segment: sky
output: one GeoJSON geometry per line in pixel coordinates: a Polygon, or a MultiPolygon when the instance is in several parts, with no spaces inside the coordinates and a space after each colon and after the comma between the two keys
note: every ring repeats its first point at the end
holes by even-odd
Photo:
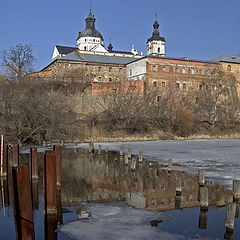
{"type": "Polygon", "coordinates": [[[223,54],[230,55],[240,55],[240,0],[127,0],[116,1],[112,0],[42,0],[2,0],[0,6],[0,52],[6,50],[19,44],[31,44],[33,48],[33,53],[36,59],[35,70],[38,71],[51,62],[51,57],[55,45],[71,46],[75,48],[78,32],[85,29],[85,19],[88,15],[91,3],[93,13],[96,19],[96,28],[103,36],[106,49],[111,39],[114,50],[130,51],[133,43],[138,52],[146,53],[146,40],[151,37],[156,13],[160,28],[160,35],[166,38],[166,55],[173,57],[188,57],[193,59],[208,60],[223,54]]]}

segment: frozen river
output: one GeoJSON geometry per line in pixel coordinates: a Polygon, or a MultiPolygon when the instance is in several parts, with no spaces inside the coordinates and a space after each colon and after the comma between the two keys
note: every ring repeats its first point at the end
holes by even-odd
{"type": "MultiPolygon", "coordinates": [[[[211,140],[168,140],[154,141],[132,142],[95,143],[95,145],[100,144],[104,147],[108,146],[110,150],[119,151],[121,145],[123,145],[126,153],[128,148],[131,148],[134,155],[138,155],[139,151],[143,151],[144,158],[147,160],[152,160],[167,164],[169,158],[173,159],[173,163],[176,163],[182,166],[175,167],[174,169],[178,169],[188,173],[197,174],[198,169],[205,169],[207,180],[213,180],[223,184],[229,188],[232,188],[232,179],[240,179],[240,140],[236,139],[215,139],[211,140]]],[[[85,143],[83,144],[79,144],[76,146],[87,148],[89,144],[85,143]]]]}

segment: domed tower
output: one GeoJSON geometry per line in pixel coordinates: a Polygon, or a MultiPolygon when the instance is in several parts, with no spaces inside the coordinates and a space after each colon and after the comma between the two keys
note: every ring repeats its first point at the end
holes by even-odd
{"type": "Polygon", "coordinates": [[[154,55],[165,56],[165,38],[160,36],[159,29],[159,25],[157,19],[156,19],[153,25],[154,30],[152,36],[152,37],[147,40],[147,55],[154,55]]]}
{"type": "Polygon", "coordinates": [[[95,22],[96,20],[93,14],[92,15],[91,7],[90,10],[88,17],[85,19],[86,23],[86,28],[81,33],[80,31],[77,40],[77,46],[79,50],[90,51],[102,51],[107,52],[103,45],[104,45],[104,40],[100,32],[95,29],[95,22]]]}

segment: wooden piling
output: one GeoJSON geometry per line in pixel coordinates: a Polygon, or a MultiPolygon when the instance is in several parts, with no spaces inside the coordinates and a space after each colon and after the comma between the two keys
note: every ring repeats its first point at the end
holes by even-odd
{"type": "Polygon", "coordinates": [[[128,154],[127,155],[128,159],[131,159],[132,155],[131,152],[131,148],[128,148],[128,154]]]}
{"type": "Polygon", "coordinates": [[[234,202],[238,202],[240,199],[240,180],[233,180],[233,198],[234,202]]]}
{"type": "Polygon", "coordinates": [[[149,162],[149,168],[153,168],[153,162],[149,162]]]}
{"type": "Polygon", "coordinates": [[[143,161],[143,152],[139,152],[139,163],[142,163],[143,161]]]}
{"type": "Polygon", "coordinates": [[[205,171],[206,170],[202,169],[198,171],[198,183],[200,187],[204,187],[205,185],[205,171]]]}
{"type": "Polygon", "coordinates": [[[136,158],[132,158],[131,165],[131,171],[135,171],[136,167],[136,158]]]}
{"type": "Polygon", "coordinates": [[[94,153],[94,145],[91,141],[89,144],[89,153],[94,153]]]}
{"type": "Polygon", "coordinates": [[[120,156],[123,156],[123,145],[121,145],[120,148],[120,156]]]}
{"type": "Polygon", "coordinates": [[[172,159],[169,159],[168,162],[168,173],[171,174],[172,168],[172,159]]]}
{"type": "Polygon", "coordinates": [[[56,240],[58,239],[57,226],[58,221],[57,216],[49,215],[45,215],[44,218],[44,235],[45,235],[44,239],[49,240],[56,240]]]}
{"type": "Polygon", "coordinates": [[[56,156],[54,151],[45,151],[43,158],[43,182],[44,202],[44,214],[49,215],[56,215],[57,213],[57,205],[56,196],[57,192],[56,183],[56,156]]]}
{"type": "Polygon", "coordinates": [[[56,163],[56,182],[57,186],[61,186],[61,173],[62,163],[61,165],[62,161],[62,146],[55,146],[56,163]]]}
{"type": "Polygon", "coordinates": [[[38,210],[39,208],[39,201],[38,197],[39,199],[38,188],[38,182],[37,180],[33,180],[32,183],[32,191],[33,205],[33,209],[34,209],[38,210]]]}
{"type": "Polygon", "coordinates": [[[32,204],[32,199],[30,179],[29,169],[28,166],[16,166],[11,168],[12,190],[13,209],[14,211],[15,223],[16,233],[17,239],[35,239],[34,228],[34,224],[32,204]]]}
{"type": "Polygon", "coordinates": [[[30,175],[32,180],[37,180],[38,178],[38,168],[37,153],[37,148],[30,148],[29,159],[29,163],[30,175]]]}
{"type": "Polygon", "coordinates": [[[225,222],[224,222],[226,229],[227,232],[232,232],[234,229],[234,222],[236,210],[236,203],[227,203],[226,208],[225,222]]]}
{"type": "Polygon", "coordinates": [[[101,155],[101,145],[98,145],[98,155],[101,155]]]}
{"type": "Polygon", "coordinates": [[[199,195],[200,201],[200,206],[202,210],[208,210],[208,188],[206,187],[201,187],[200,190],[200,197],[199,195]]]}
{"type": "Polygon", "coordinates": [[[2,158],[1,165],[1,169],[0,176],[3,176],[1,177],[7,176],[8,172],[8,144],[5,144],[4,142],[3,147],[2,149],[2,144],[1,147],[1,151],[3,150],[3,152],[1,154],[1,160],[2,158]]]}
{"type": "Polygon", "coordinates": [[[181,204],[183,199],[181,196],[177,195],[176,197],[175,195],[175,209],[180,209],[181,208],[181,204]]]}
{"type": "Polygon", "coordinates": [[[108,153],[108,146],[106,146],[106,153],[108,153]]]}
{"type": "Polygon", "coordinates": [[[177,176],[176,179],[176,196],[181,196],[182,188],[182,181],[181,176],[177,176]]]}
{"type": "Polygon", "coordinates": [[[14,144],[13,147],[13,166],[19,166],[19,144],[14,144]]]}
{"type": "Polygon", "coordinates": [[[129,160],[127,155],[124,155],[124,164],[127,165],[128,165],[128,162],[129,160]]]}
{"type": "Polygon", "coordinates": [[[5,216],[5,207],[9,206],[10,204],[9,198],[8,183],[8,178],[6,177],[1,177],[0,180],[0,198],[2,202],[3,215],[4,214],[5,216]]]}
{"type": "Polygon", "coordinates": [[[3,135],[1,135],[0,144],[0,173],[2,177],[3,172],[3,168],[4,160],[3,161],[4,157],[4,140],[3,135]]]}
{"type": "Polygon", "coordinates": [[[203,210],[201,209],[200,212],[198,226],[199,229],[207,229],[208,212],[209,211],[203,210]]]}

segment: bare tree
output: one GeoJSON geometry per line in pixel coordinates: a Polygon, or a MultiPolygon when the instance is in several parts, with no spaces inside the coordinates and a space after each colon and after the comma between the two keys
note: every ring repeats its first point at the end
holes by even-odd
{"type": "Polygon", "coordinates": [[[35,57],[33,55],[32,46],[29,44],[19,44],[14,47],[9,49],[10,50],[4,50],[2,53],[2,64],[5,68],[6,72],[6,74],[10,80],[19,81],[23,78],[24,75],[33,71],[33,65],[35,61],[35,57]]]}

